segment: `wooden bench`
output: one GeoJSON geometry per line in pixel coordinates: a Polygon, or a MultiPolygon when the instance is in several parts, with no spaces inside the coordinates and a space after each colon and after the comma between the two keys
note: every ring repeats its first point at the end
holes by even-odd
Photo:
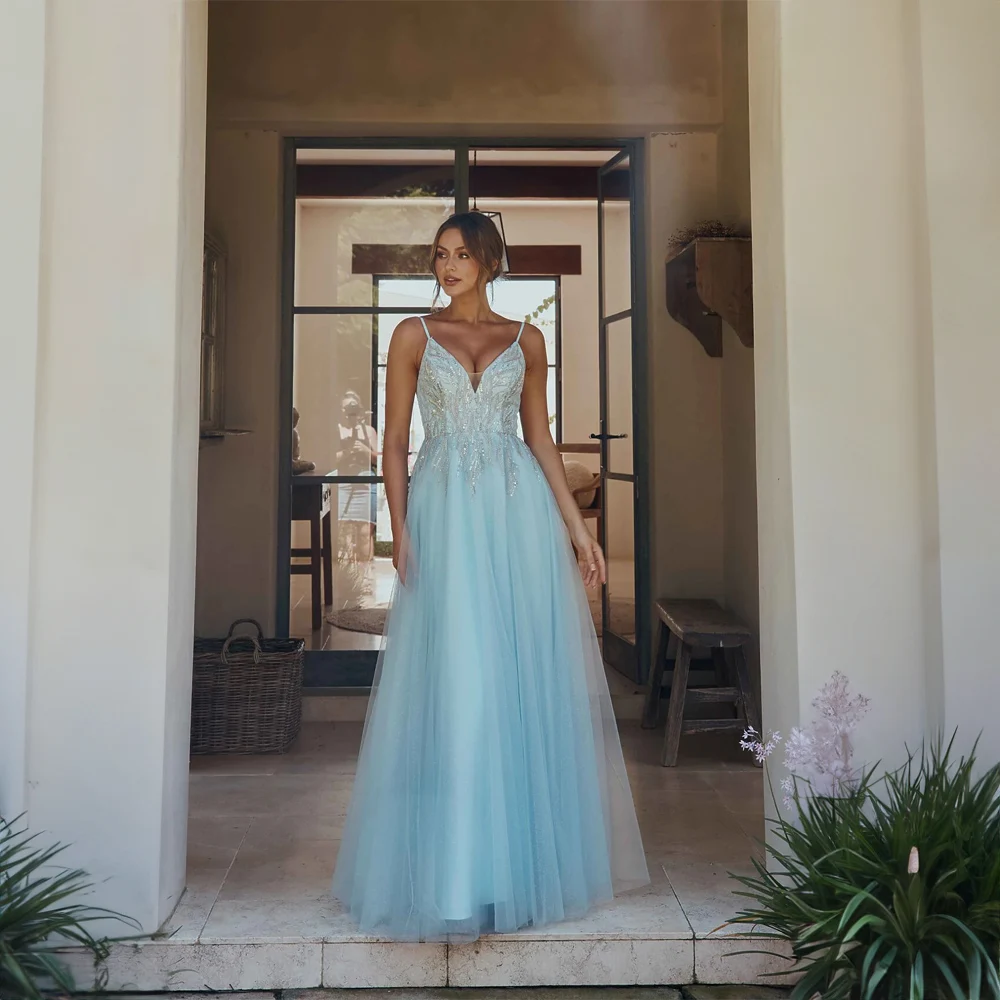
{"type": "Polygon", "coordinates": [[[750,681],[744,647],[753,637],[751,630],[731,613],[721,608],[715,601],[702,599],[660,599],[656,604],[658,619],[657,653],[652,671],[642,719],[642,728],[655,728],[659,723],[662,680],[671,648],[676,647],[661,761],[663,766],[676,766],[680,737],[687,734],[723,730],[743,731],[748,725],[761,732],[760,718],[750,681]],[[711,652],[716,678],[716,686],[689,689],[688,684],[692,652],[696,648],[708,648],[711,652]],[[708,702],[734,706],[735,714],[724,718],[702,719],[685,719],[685,710],[688,705],[708,702]]]}

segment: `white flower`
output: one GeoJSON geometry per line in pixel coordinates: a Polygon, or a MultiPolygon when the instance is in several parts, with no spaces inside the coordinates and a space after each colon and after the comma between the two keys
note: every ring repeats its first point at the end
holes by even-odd
{"type": "Polygon", "coordinates": [[[910,851],[908,860],[907,871],[911,876],[919,873],[919,852],[917,847],[913,846],[910,851]]]}
{"type": "MultiPolygon", "coordinates": [[[[785,745],[785,764],[789,771],[807,780],[812,793],[825,796],[842,796],[848,791],[857,779],[852,762],[853,751],[850,736],[869,708],[869,699],[860,695],[850,696],[848,679],[838,670],[812,703],[819,717],[807,728],[793,728],[785,745]]],[[[790,797],[786,788],[786,805],[790,797]]]]}
{"type": "Polygon", "coordinates": [[[869,709],[871,700],[861,695],[850,697],[848,691],[849,681],[843,673],[837,670],[812,703],[819,713],[821,721],[836,735],[845,735],[853,731],[869,709]]]}
{"type": "Polygon", "coordinates": [[[748,727],[745,731],[740,743],[741,748],[754,754],[758,763],[762,764],[773,753],[781,739],[780,732],[770,732],[765,743],[760,740],[756,731],[753,727],[748,727]]]}
{"type": "Polygon", "coordinates": [[[781,780],[780,786],[783,792],[783,804],[786,809],[790,809],[793,803],[793,799],[795,788],[794,780],[791,776],[787,776],[781,780]]]}

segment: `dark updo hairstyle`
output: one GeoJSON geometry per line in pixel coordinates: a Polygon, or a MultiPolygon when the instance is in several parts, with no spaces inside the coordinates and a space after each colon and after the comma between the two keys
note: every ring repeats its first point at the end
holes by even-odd
{"type": "Polygon", "coordinates": [[[481,279],[485,274],[485,283],[490,283],[501,277],[504,272],[505,250],[504,241],[492,219],[482,212],[473,211],[453,215],[443,222],[437,231],[431,246],[430,269],[435,278],[435,289],[433,303],[437,302],[441,289],[436,270],[436,257],[441,236],[450,229],[457,229],[461,234],[464,247],[480,268],[481,279]]]}

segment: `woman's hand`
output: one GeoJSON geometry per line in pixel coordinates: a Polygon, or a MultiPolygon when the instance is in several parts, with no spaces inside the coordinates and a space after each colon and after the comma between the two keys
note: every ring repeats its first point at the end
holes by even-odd
{"type": "Polygon", "coordinates": [[[411,555],[409,537],[408,532],[404,529],[393,533],[393,550],[392,561],[398,575],[400,583],[405,587],[408,564],[411,555]]]}
{"type": "Polygon", "coordinates": [[[585,586],[589,588],[606,582],[606,568],[604,556],[600,546],[583,524],[571,536],[582,578],[585,586]]]}

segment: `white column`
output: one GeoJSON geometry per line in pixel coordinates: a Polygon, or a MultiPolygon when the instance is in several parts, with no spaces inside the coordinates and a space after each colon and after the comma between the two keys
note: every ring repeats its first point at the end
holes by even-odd
{"type": "Polygon", "coordinates": [[[934,442],[939,523],[941,625],[940,648],[942,667],[934,683],[933,721],[949,735],[957,726],[963,751],[983,732],[979,753],[984,764],[1000,761],[1000,730],[994,717],[1000,696],[1000,673],[996,629],[1000,611],[1000,343],[995,289],[1000,268],[1000,64],[995,53],[1000,40],[1000,6],[993,0],[968,0],[950,5],[924,0],[919,5],[923,122],[928,235],[929,313],[933,322],[934,442]]]}
{"type": "Polygon", "coordinates": [[[0,816],[11,819],[26,807],[26,731],[30,557],[34,468],[35,409],[39,290],[39,248],[42,196],[42,132],[45,68],[45,4],[34,0],[8,0],[0,5],[0,119],[4,124],[5,155],[0,160],[0,300],[3,305],[3,328],[0,361],[0,451],[4,465],[4,486],[0,493],[0,693],[0,816]]]}
{"type": "Polygon", "coordinates": [[[193,609],[198,418],[200,268],[203,215],[207,21],[205,3],[168,0],[49,0],[46,63],[42,247],[34,506],[29,596],[28,805],[31,827],[73,844],[66,860],[87,869],[99,883],[96,902],[128,913],[152,931],[173,906],[182,887],[186,852],[187,750],[193,609]]]}
{"type": "Polygon", "coordinates": [[[933,508],[926,465],[929,401],[922,389],[921,359],[926,338],[920,256],[927,248],[917,208],[922,196],[919,129],[914,127],[913,32],[907,0],[811,0],[807,3],[757,0],[749,5],[750,94],[763,701],[766,726],[783,731],[810,718],[813,696],[837,668],[872,699],[872,713],[855,740],[859,759],[894,764],[925,734],[928,617],[940,612],[928,601],[926,543],[933,508]]]}

